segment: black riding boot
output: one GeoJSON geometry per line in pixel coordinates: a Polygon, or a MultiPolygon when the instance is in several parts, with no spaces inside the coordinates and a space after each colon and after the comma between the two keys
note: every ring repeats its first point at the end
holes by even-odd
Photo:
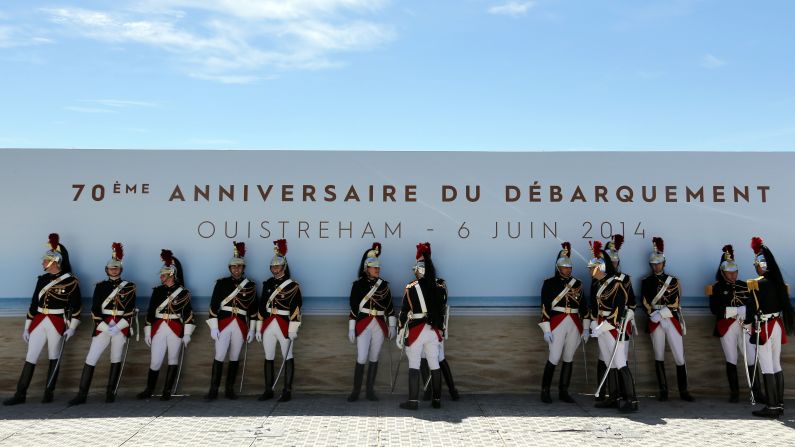
{"type": "Polygon", "coordinates": [[[71,406],[83,404],[87,401],[87,396],[93,376],[95,366],[85,364],[80,379],[78,392],[76,396],[68,402],[68,405],[71,406]]]}
{"type": "MultiPolygon", "coordinates": [[[[597,382],[601,381],[607,371],[607,367],[605,362],[601,360],[598,360],[597,365],[597,382]]],[[[606,387],[603,386],[599,393],[595,398],[595,401],[600,402],[605,400],[606,392],[606,387]]]]}
{"type": "Polygon", "coordinates": [[[264,360],[264,370],[265,390],[263,394],[258,398],[259,401],[263,401],[268,400],[274,397],[273,389],[274,385],[274,360],[264,360]]]}
{"type": "Polygon", "coordinates": [[[611,368],[608,373],[606,384],[608,395],[603,401],[600,401],[595,404],[595,408],[616,408],[619,402],[618,395],[619,397],[619,391],[618,372],[616,368],[611,368]]]}
{"type": "Polygon", "coordinates": [[[109,377],[106,389],[106,394],[105,403],[111,403],[115,401],[117,387],[119,380],[121,372],[121,362],[117,362],[115,363],[111,363],[110,368],[109,377]]]}
{"type": "Polygon", "coordinates": [[[739,402],[739,381],[738,377],[737,366],[732,363],[726,362],[726,371],[730,389],[729,403],[735,403],[739,402]]]}
{"type": "Polygon", "coordinates": [[[691,395],[688,390],[687,375],[686,365],[677,365],[677,379],[680,396],[681,400],[691,402],[695,400],[691,395]]]}
{"type": "Polygon", "coordinates": [[[657,399],[660,401],[668,401],[668,389],[667,380],[664,361],[655,361],[655,368],[658,384],[658,394],[657,399]]]}
{"type": "Polygon", "coordinates": [[[431,400],[432,394],[431,386],[425,387],[425,384],[429,383],[430,377],[430,369],[427,360],[423,358],[420,365],[421,382],[423,389],[423,395],[422,400],[425,401],[431,400]]]}
{"type": "Polygon", "coordinates": [[[234,400],[238,399],[238,395],[234,391],[236,380],[237,373],[239,368],[239,361],[230,361],[228,364],[227,374],[225,388],[225,396],[227,399],[234,400]]]}
{"type": "Polygon", "coordinates": [[[294,359],[292,358],[287,360],[284,365],[284,387],[281,395],[277,402],[287,402],[291,400],[291,395],[293,383],[294,373],[294,359]]]}
{"type": "Polygon", "coordinates": [[[449,391],[452,400],[455,401],[459,400],[460,396],[456,387],[454,381],[451,370],[449,364],[445,358],[439,362],[442,375],[449,391]]]}
{"type": "Polygon", "coordinates": [[[154,370],[150,369],[148,372],[146,388],[140,393],[137,396],[138,399],[147,399],[151,397],[159,374],[159,370],[154,370]]]}
{"type": "Polygon", "coordinates": [[[179,369],[179,365],[168,365],[164,387],[163,392],[160,399],[164,401],[170,400],[179,369]]]}
{"type": "Polygon", "coordinates": [[[41,403],[51,403],[54,398],[54,391],[58,377],[60,368],[58,363],[58,359],[50,359],[49,364],[47,378],[47,382],[45,385],[45,390],[43,398],[41,403]]]}
{"type": "Polygon", "coordinates": [[[363,381],[364,372],[365,364],[360,364],[357,362],[355,363],[354,378],[354,382],[353,389],[351,393],[347,398],[348,402],[354,402],[358,399],[363,381]]]}
{"type": "Polygon", "coordinates": [[[751,388],[754,398],[754,402],[761,404],[766,404],[766,398],[763,392],[761,383],[762,381],[758,368],[756,368],[758,374],[754,375],[754,371],[755,369],[754,365],[747,366],[749,378],[752,382],[752,388],[751,388]]]}
{"type": "Polygon", "coordinates": [[[541,397],[541,401],[545,403],[552,403],[550,391],[551,384],[553,379],[556,366],[547,360],[544,370],[542,378],[541,397]]]}
{"type": "Polygon", "coordinates": [[[559,399],[564,402],[569,403],[575,403],[575,400],[569,395],[568,390],[570,385],[572,370],[573,362],[563,362],[560,375],[559,388],[559,399]]]}
{"type": "Polygon", "coordinates": [[[776,382],[777,394],[778,396],[777,403],[780,408],[779,415],[783,415],[784,405],[784,380],[783,371],[780,371],[776,373],[775,372],[774,377],[776,382]]]}
{"type": "Polygon", "coordinates": [[[367,373],[366,396],[369,401],[378,401],[376,394],[375,396],[374,386],[376,378],[378,366],[378,362],[369,362],[369,365],[367,373]]]}
{"type": "Polygon", "coordinates": [[[17,385],[17,389],[13,397],[4,400],[3,405],[9,406],[24,403],[26,399],[26,393],[32,379],[33,373],[35,369],[35,363],[25,362],[17,385]]]}
{"type": "Polygon", "coordinates": [[[430,371],[431,375],[432,402],[432,407],[436,409],[441,408],[441,373],[440,369],[430,371]]]}
{"type": "Polygon", "coordinates": [[[213,360],[212,368],[211,373],[211,382],[210,387],[208,393],[204,396],[205,400],[213,400],[217,399],[218,395],[218,390],[220,385],[223,367],[223,362],[215,360],[213,360]]]}
{"type": "Polygon", "coordinates": [[[630,368],[625,366],[618,371],[624,392],[623,395],[623,402],[619,408],[619,411],[624,412],[634,412],[638,411],[638,401],[636,395],[634,383],[630,368]]]}
{"type": "Polygon", "coordinates": [[[760,410],[753,411],[752,414],[755,416],[771,418],[778,418],[783,413],[783,409],[778,400],[779,395],[777,387],[777,382],[774,374],[762,374],[767,400],[767,405],[760,410]]]}
{"type": "Polygon", "coordinates": [[[408,383],[409,391],[408,400],[399,404],[400,408],[412,410],[417,410],[419,405],[420,375],[420,369],[409,369],[408,383]]]}

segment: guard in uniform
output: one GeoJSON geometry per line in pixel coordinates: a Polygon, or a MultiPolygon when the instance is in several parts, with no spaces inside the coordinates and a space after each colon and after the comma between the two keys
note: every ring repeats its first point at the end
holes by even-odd
{"type": "Polygon", "coordinates": [[[106,389],[106,403],[115,402],[116,391],[121,372],[124,349],[130,335],[130,327],[135,317],[136,285],[130,281],[122,280],[121,276],[123,269],[122,259],[124,255],[122,243],[114,242],[112,246],[112,257],[107,263],[105,269],[108,279],[97,283],[95,287],[92,302],[92,317],[94,325],[94,331],[90,347],[81,376],[78,393],[69,403],[69,405],[78,405],[86,402],[95,367],[105,349],[110,345],[111,349],[110,358],[111,362],[110,373],[106,389]]]}
{"type": "Polygon", "coordinates": [[[255,338],[255,325],[249,322],[255,322],[258,309],[255,283],[244,276],[246,243],[233,242],[233,255],[228,264],[231,275],[217,280],[212,295],[207,323],[210,328],[210,334],[215,343],[215,355],[212,367],[210,390],[205,397],[209,401],[217,398],[222,374],[224,360],[229,354],[229,361],[225,386],[225,397],[233,400],[239,398],[234,390],[234,386],[239,366],[239,358],[244,342],[249,343],[255,338]]]}
{"type": "Polygon", "coordinates": [[[59,234],[49,234],[48,243],[49,249],[42,258],[42,266],[45,273],[38,278],[26,319],[22,337],[28,345],[26,359],[14,396],[4,401],[4,405],[13,405],[25,402],[27,389],[31,381],[37,360],[45,344],[48,348],[49,365],[44,395],[42,402],[49,403],[53,401],[55,387],[59,370],[59,360],[64,343],[73,336],[80,322],[81,298],[78,279],[73,275],[66,247],[59,243],[59,234]]]}
{"type": "MultiPolygon", "coordinates": [[[[443,305],[443,339],[439,344],[439,362],[441,373],[450,394],[452,400],[456,401],[460,399],[460,395],[455,385],[450,366],[445,356],[445,342],[449,336],[449,322],[450,308],[448,302],[448,294],[445,280],[437,276],[436,280],[437,290],[443,305]]],[[[428,383],[430,372],[427,360],[423,351],[420,370],[423,383],[428,383]]],[[[431,400],[432,396],[432,391],[429,386],[426,390],[423,396],[423,400],[431,400]]]]}
{"type": "Polygon", "coordinates": [[[149,304],[144,331],[146,344],[151,348],[151,358],[146,387],[138,396],[139,400],[151,398],[164,357],[168,353],[168,366],[161,400],[170,400],[179,371],[181,350],[187,348],[195,328],[190,292],[185,286],[182,265],[170,250],[162,250],[161,255],[164,264],[160,271],[161,285],[153,289],[149,304]]]}
{"type": "Polygon", "coordinates": [[[541,321],[539,325],[543,333],[544,339],[549,344],[549,356],[543,372],[541,398],[544,403],[552,403],[550,389],[556,366],[563,359],[558,391],[560,400],[569,403],[575,402],[568,392],[572,373],[573,359],[579,346],[581,337],[587,337],[590,325],[589,310],[584,296],[582,281],[571,276],[573,265],[570,257],[571,247],[569,242],[564,242],[556,258],[554,276],[546,279],[543,284],[541,292],[541,321]]]}
{"type": "Polygon", "coordinates": [[[274,373],[274,364],[277,341],[280,346],[283,359],[284,388],[278,402],[286,402],[291,400],[294,372],[293,343],[298,336],[298,330],[301,324],[301,314],[302,298],[299,284],[291,278],[289,266],[286,259],[287,249],[287,242],[283,238],[274,242],[274,255],[270,263],[270,270],[273,276],[263,283],[263,291],[255,328],[257,341],[263,343],[265,354],[265,391],[258,399],[262,401],[272,398],[275,378],[274,373]]]}
{"type": "Polygon", "coordinates": [[[751,245],[756,257],[754,263],[759,278],[746,281],[752,297],[748,302],[745,323],[747,330],[751,332],[751,342],[757,345],[757,354],[765,389],[766,405],[763,409],[751,412],[754,416],[777,418],[784,413],[784,378],[780,360],[781,348],[787,341],[787,335],[792,335],[793,323],[793,311],[789,298],[788,287],[785,283],[780,269],[772,253],[760,237],[753,237],[751,245]]]}
{"type": "Polygon", "coordinates": [[[357,356],[354,374],[354,386],[347,400],[352,403],[358,399],[364,375],[365,364],[370,361],[367,373],[366,396],[369,401],[378,401],[374,389],[380,351],[385,338],[392,340],[396,334],[396,318],[389,283],[380,277],[381,263],[379,259],[381,251],[381,243],[375,243],[363,255],[358,271],[359,277],[352,285],[350,296],[350,310],[348,324],[348,340],[357,345],[357,356]]]}
{"type": "MultiPolygon", "coordinates": [[[[635,324],[634,319],[634,312],[636,308],[636,300],[630,275],[621,272],[619,251],[623,245],[624,241],[624,237],[620,234],[616,234],[604,245],[605,249],[604,251],[616,272],[617,280],[621,282],[628,296],[628,300],[627,307],[633,311],[633,317],[627,322],[630,330],[627,334],[627,343],[624,343],[626,357],[629,357],[629,346],[631,339],[631,335],[634,331],[635,324]]],[[[607,370],[606,363],[607,359],[602,358],[602,354],[600,349],[597,364],[597,377],[603,377],[607,370]]],[[[596,399],[597,403],[605,400],[605,388],[603,387],[596,399]]]]}
{"type": "Polygon", "coordinates": [[[680,303],[681,293],[681,287],[677,278],[664,272],[666,261],[664,254],[664,240],[659,237],[654,237],[649,263],[653,273],[642,280],[641,287],[642,301],[648,315],[648,332],[650,333],[655,360],[655,366],[659,389],[658,401],[666,401],[668,397],[668,389],[664,363],[666,341],[671,350],[676,366],[678,390],[683,401],[694,401],[687,388],[687,373],[684,356],[683,339],[686,329],[680,303]]]}
{"type": "Polygon", "coordinates": [[[717,317],[714,334],[719,337],[725,355],[727,375],[730,389],[729,403],[739,403],[739,381],[737,368],[738,358],[738,350],[742,353],[747,370],[748,383],[752,383],[752,389],[754,400],[761,403],[765,400],[760,387],[761,379],[754,373],[755,365],[755,345],[750,343],[750,334],[744,331],[742,326],[747,314],[747,305],[750,294],[746,282],[737,279],[739,270],[734,258],[733,246],[725,244],[718,269],[715,276],[716,282],[706,287],[706,294],[709,298],[711,312],[717,317]]]}
{"type": "Polygon", "coordinates": [[[415,410],[419,408],[420,370],[421,357],[424,352],[430,368],[432,393],[432,408],[441,408],[441,375],[439,361],[439,343],[443,340],[444,318],[444,306],[438,290],[435,268],[432,261],[430,243],[417,244],[416,262],[414,269],[416,280],[408,284],[405,288],[398,322],[400,334],[397,340],[398,347],[405,350],[409,365],[409,396],[407,401],[400,404],[401,408],[415,410]]]}
{"type": "Polygon", "coordinates": [[[589,267],[593,280],[591,287],[591,315],[595,318],[591,323],[591,336],[598,339],[600,358],[604,359],[608,374],[597,377],[601,384],[607,377],[608,395],[604,401],[597,402],[595,406],[601,408],[618,407],[621,412],[633,412],[639,410],[634,385],[634,381],[626,360],[627,354],[625,346],[633,328],[628,324],[634,318],[634,312],[629,306],[630,296],[620,274],[616,271],[608,253],[602,252],[600,241],[595,241],[591,246],[593,256],[589,263],[589,267]],[[623,403],[618,400],[619,393],[623,399],[623,403]]]}

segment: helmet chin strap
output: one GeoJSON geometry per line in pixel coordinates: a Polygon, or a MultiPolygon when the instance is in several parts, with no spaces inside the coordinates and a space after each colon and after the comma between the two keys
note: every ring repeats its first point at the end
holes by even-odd
{"type": "Polygon", "coordinates": [[[47,271],[52,265],[55,261],[52,259],[50,259],[48,263],[43,269],[45,271],[47,271]]]}

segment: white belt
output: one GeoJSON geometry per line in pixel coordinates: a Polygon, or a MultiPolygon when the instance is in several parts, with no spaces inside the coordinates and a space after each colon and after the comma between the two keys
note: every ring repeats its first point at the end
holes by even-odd
{"type": "Polygon", "coordinates": [[[774,312],[776,313],[765,314],[761,315],[761,320],[764,321],[769,320],[769,319],[778,317],[781,314],[778,312],[774,312]]]}
{"type": "Polygon", "coordinates": [[[415,314],[410,314],[410,319],[420,319],[426,317],[426,313],[413,313],[415,314]]]}
{"type": "Polygon", "coordinates": [[[552,310],[555,311],[564,313],[568,314],[572,314],[579,313],[579,311],[580,310],[566,307],[555,306],[557,307],[552,307],[552,310]]]}
{"type": "Polygon", "coordinates": [[[600,311],[599,314],[601,316],[607,317],[612,315],[614,311],[600,311]]]}
{"type": "Polygon", "coordinates": [[[49,314],[64,314],[64,309],[51,309],[38,307],[37,310],[38,312],[46,315],[49,314]]]}
{"type": "Polygon", "coordinates": [[[374,316],[381,316],[385,315],[385,311],[380,311],[373,309],[365,308],[363,308],[358,312],[368,314],[374,316]]]}
{"type": "Polygon", "coordinates": [[[654,309],[657,310],[663,309],[669,307],[666,305],[655,305],[651,307],[654,309]]]}
{"type": "Polygon", "coordinates": [[[102,314],[105,315],[118,316],[122,316],[124,315],[124,311],[122,310],[102,309],[102,314]]]}
{"type": "Polygon", "coordinates": [[[170,320],[180,319],[181,317],[180,315],[174,314],[167,314],[157,313],[156,312],[155,317],[159,319],[170,320]]]}
{"type": "Polygon", "coordinates": [[[266,310],[268,314],[275,314],[285,316],[290,316],[290,311],[288,310],[283,310],[266,307],[266,310]]]}
{"type": "Polygon", "coordinates": [[[229,306],[222,306],[221,305],[220,310],[226,311],[237,314],[244,314],[248,313],[246,309],[242,309],[229,306]]]}

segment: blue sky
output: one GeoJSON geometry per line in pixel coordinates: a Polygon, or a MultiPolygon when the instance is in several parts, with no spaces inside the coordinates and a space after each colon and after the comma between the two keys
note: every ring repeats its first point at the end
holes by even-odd
{"type": "Polygon", "coordinates": [[[617,1],[517,0],[400,1],[394,0],[173,0],[61,1],[0,2],[0,147],[260,149],[460,150],[793,150],[795,135],[795,34],[791,30],[795,1],[753,2],[726,0],[617,1]]]}

